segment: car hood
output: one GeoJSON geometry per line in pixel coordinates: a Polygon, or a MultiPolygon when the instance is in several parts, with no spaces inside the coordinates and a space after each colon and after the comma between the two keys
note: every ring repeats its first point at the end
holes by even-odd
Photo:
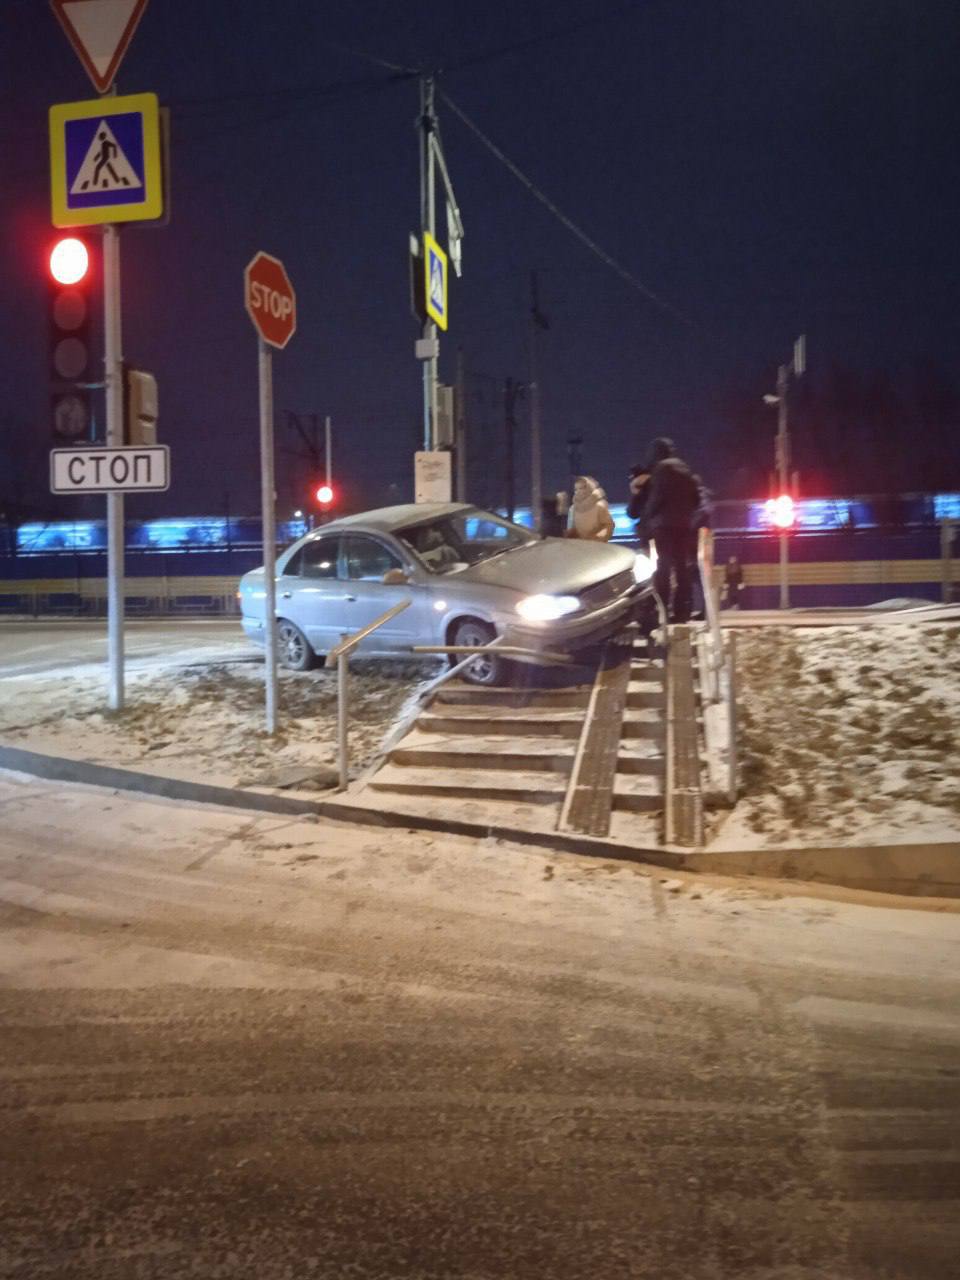
{"type": "Polygon", "coordinates": [[[589,587],[633,568],[636,553],[627,548],[572,539],[548,538],[505,553],[457,572],[443,576],[454,582],[468,582],[513,590],[520,594],[578,594],[589,587]]]}

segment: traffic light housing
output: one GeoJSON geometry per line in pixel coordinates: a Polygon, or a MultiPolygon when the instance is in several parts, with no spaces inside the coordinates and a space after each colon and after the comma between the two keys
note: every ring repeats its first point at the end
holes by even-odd
{"type": "Polygon", "coordinates": [[[157,382],[152,373],[124,366],[124,443],[129,446],[151,446],[156,444],[157,436],[158,402],[157,382]]]}
{"type": "Polygon", "coordinates": [[[54,243],[49,253],[49,369],[51,404],[51,427],[55,442],[63,444],[77,443],[91,439],[92,405],[89,390],[82,385],[90,379],[93,275],[87,243],[74,236],[64,236],[54,243]]]}

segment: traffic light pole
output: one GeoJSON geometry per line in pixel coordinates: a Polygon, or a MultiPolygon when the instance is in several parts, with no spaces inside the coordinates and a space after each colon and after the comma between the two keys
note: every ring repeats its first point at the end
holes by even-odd
{"type": "MultiPolygon", "coordinates": [[[[778,368],[777,383],[778,413],[778,430],[776,446],[779,492],[783,494],[787,493],[789,482],[789,442],[787,400],[788,370],[784,364],[778,368]]],[[[784,529],[779,536],[779,549],[780,609],[789,609],[789,543],[788,534],[784,529]]]]}
{"type": "MultiPolygon", "coordinates": [[[[119,230],[116,225],[108,224],[103,227],[103,259],[106,409],[106,445],[111,448],[122,447],[124,443],[123,420],[123,382],[119,230]]],[[[108,554],[108,634],[109,706],[112,711],[122,711],[125,701],[124,678],[124,498],[122,493],[107,493],[108,554]]]]}
{"type": "Polygon", "coordinates": [[[263,548],[265,643],[265,681],[266,733],[273,735],[277,728],[277,648],[275,563],[276,559],[276,526],[273,422],[272,353],[270,348],[261,336],[258,341],[259,402],[260,412],[262,531],[263,548]]]}

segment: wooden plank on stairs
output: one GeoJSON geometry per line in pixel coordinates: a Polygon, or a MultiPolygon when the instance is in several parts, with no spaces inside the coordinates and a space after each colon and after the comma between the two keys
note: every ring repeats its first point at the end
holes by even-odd
{"type": "Polygon", "coordinates": [[[611,645],[596,676],[558,826],[560,830],[600,836],[608,835],[617,773],[617,762],[631,667],[621,648],[611,645]]]}

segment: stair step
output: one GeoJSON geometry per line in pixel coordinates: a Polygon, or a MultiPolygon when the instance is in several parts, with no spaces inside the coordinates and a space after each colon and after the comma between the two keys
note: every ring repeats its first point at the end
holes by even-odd
{"type": "Polygon", "coordinates": [[[418,718],[417,727],[424,732],[455,735],[488,736],[505,735],[526,737],[578,739],[584,715],[583,708],[559,712],[549,709],[521,712],[508,708],[469,707],[457,709],[460,714],[425,712],[418,718]]]}
{"type": "Polygon", "coordinates": [[[560,708],[584,707],[589,700],[590,690],[588,686],[575,686],[568,689],[529,690],[513,687],[472,688],[464,685],[448,685],[440,688],[437,692],[434,704],[443,704],[444,708],[472,706],[497,706],[521,709],[560,708]]]}
{"type": "Polygon", "coordinates": [[[569,772],[576,749],[576,739],[544,740],[538,737],[523,737],[507,735],[463,736],[452,737],[432,733],[422,734],[415,729],[390,752],[389,760],[396,765],[458,769],[503,770],[569,772]]]}
{"type": "Polygon", "coordinates": [[[612,806],[614,810],[638,812],[653,812],[663,809],[663,791],[657,780],[638,776],[623,776],[619,771],[615,781],[612,806]]]}
{"type": "Polygon", "coordinates": [[[662,708],[665,704],[665,693],[661,685],[646,684],[642,685],[631,682],[627,689],[626,700],[627,709],[644,708],[662,708]]]}
{"type": "Polygon", "coordinates": [[[456,797],[542,804],[559,803],[566,792],[566,780],[562,774],[546,771],[522,771],[476,770],[471,772],[392,764],[385,765],[367,784],[374,790],[429,796],[456,797]]]}

